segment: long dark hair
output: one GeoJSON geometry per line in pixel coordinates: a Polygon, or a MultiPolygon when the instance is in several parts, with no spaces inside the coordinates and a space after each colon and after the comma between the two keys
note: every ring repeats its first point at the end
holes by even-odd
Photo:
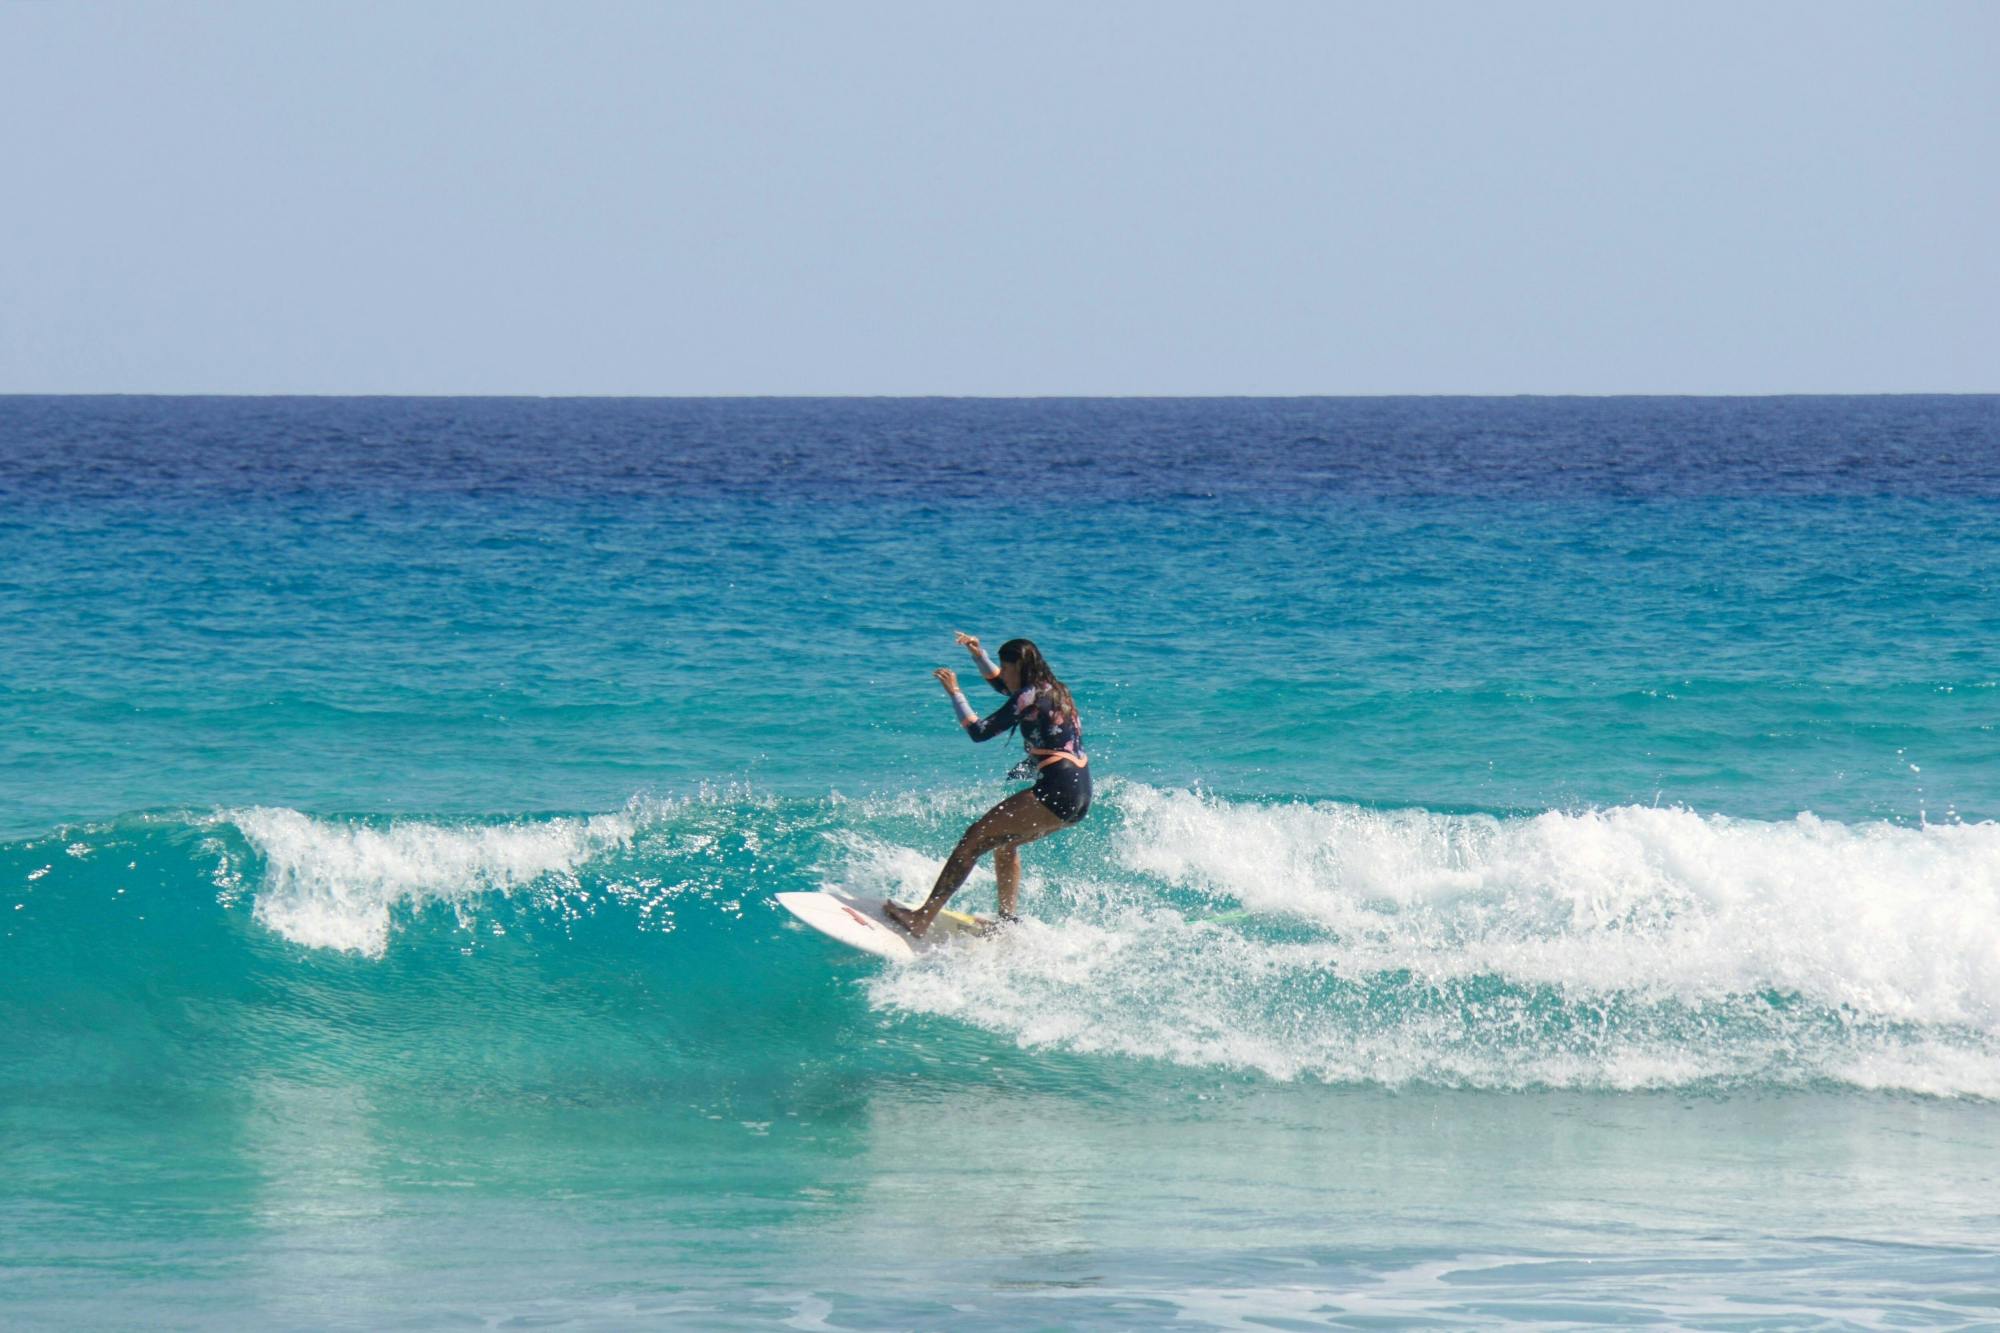
{"type": "Polygon", "coordinates": [[[1035,644],[1029,639],[1017,638],[1002,643],[998,657],[1002,664],[1015,663],[1019,666],[1023,687],[1037,686],[1039,697],[1047,697],[1056,716],[1068,715],[1073,721],[1078,719],[1071,693],[1057,678],[1035,644]]]}

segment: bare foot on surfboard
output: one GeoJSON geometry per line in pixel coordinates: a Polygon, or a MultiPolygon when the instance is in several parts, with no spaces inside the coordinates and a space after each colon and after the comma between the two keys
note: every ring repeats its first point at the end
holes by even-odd
{"type": "Polygon", "coordinates": [[[923,931],[914,926],[915,909],[908,908],[891,900],[885,900],[881,912],[890,922],[903,930],[914,938],[922,938],[923,931]]]}

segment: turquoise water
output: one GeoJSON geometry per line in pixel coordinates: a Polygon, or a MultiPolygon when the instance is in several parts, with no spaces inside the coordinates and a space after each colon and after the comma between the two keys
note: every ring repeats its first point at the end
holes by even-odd
{"type": "Polygon", "coordinates": [[[1666,1323],[1729,1327],[1978,1323],[2000,1315],[2000,439],[2000,398],[1743,400],[721,401],[0,399],[0,1150],[0,1324],[536,1324],[836,1327],[1666,1323]],[[1079,698],[1100,794],[1088,821],[1025,852],[1027,925],[1007,939],[890,970],[791,925],[770,895],[824,884],[918,896],[965,824],[1006,791],[1007,742],[966,746],[932,681],[956,630],[1036,637],[1079,698]]]}

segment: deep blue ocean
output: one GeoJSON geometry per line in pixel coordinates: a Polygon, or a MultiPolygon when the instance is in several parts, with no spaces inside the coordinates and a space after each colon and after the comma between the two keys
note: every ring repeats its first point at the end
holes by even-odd
{"type": "MultiPolygon", "coordinates": [[[[2000,1313],[2000,396],[1752,399],[736,400],[0,398],[0,1326],[1214,1328],[1659,1324],[1728,1328],[1976,1326],[2000,1313]],[[965,824],[1008,792],[1014,742],[967,745],[930,669],[971,669],[952,632],[1035,639],[1079,701],[1098,797],[1087,821],[1026,849],[1022,928],[894,968],[804,931],[771,895],[826,885],[919,898],[965,824]]],[[[992,907],[982,866],[958,905],[992,907]]]]}

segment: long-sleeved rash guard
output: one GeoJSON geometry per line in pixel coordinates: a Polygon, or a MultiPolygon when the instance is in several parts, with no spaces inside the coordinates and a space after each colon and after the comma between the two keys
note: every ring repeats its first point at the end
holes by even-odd
{"type": "MultiPolygon", "coordinates": [[[[981,742],[1018,727],[1029,755],[1022,767],[1032,771],[1048,755],[1033,752],[1063,752],[1082,758],[1080,720],[1073,710],[1059,712],[1054,702],[1041,687],[1029,685],[1010,697],[1002,707],[984,718],[965,723],[965,731],[974,742],[981,742]]],[[[997,669],[985,679],[997,691],[1006,695],[1007,688],[997,669]]]]}

